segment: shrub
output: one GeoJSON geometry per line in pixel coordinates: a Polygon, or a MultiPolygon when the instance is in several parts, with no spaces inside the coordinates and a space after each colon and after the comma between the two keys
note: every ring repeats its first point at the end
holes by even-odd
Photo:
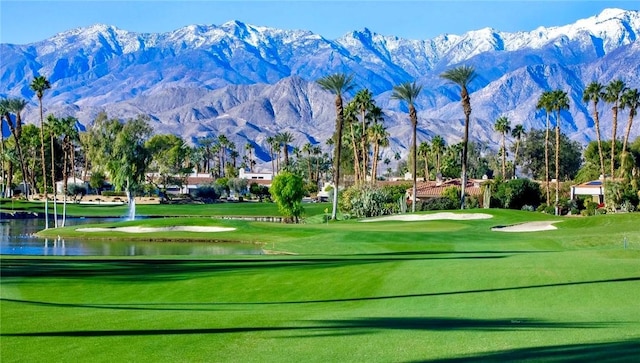
{"type": "Polygon", "coordinates": [[[405,198],[406,191],[406,187],[402,186],[389,186],[379,187],[365,184],[350,187],[344,190],[339,197],[339,206],[341,210],[345,211],[358,218],[386,215],[399,212],[401,207],[398,201],[405,198]]]}
{"type": "Polygon", "coordinates": [[[539,184],[528,179],[515,179],[497,183],[493,187],[494,192],[492,197],[493,201],[493,205],[501,208],[516,209],[522,209],[523,206],[527,205],[536,206],[540,205],[542,197],[541,189],[539,184]]]}
{"type": "Polygon", "coordinates": [[[220,194],[216,191],[216,187],[212,185],[200,185],[197,189],[192,192],[193,197],[201,200],[206,203],[211,203],[219,198],[220,194]]]}
{"type": "Polygon", "coordinates": [[[440,198],[435,198],[417,202],[416,206],[416,210],[422,211],[441,210],[454,210],[459,208],[459,201],[455,201],[449,198],[439,197],[440,198]]]}

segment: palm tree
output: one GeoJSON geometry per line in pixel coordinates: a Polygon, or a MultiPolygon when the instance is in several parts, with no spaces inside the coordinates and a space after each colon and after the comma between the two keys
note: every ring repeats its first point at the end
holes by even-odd
{"type": "Polygon", "coordinates": [[[602,148],[600,129],[599,114],[597,107],[599,102],[604,96],[604,86],[596,81],[589,83],[583,93],[583,102],[593,102],[593,111],[594,123],[596,134],[600,163],[600,171],[603,178],[605,177],[604,154],[602,148]]]}
{"type": "Polygon", "coordinates": [[[430,153],[431,153],[431,147],[428,142],[424,141],[422,142],[421,142],[418,148],[418,155],[420,155],[424,160],[425,166],[424,177],[425,181],[429,181],[429,165],[428,161],[430,153]]]}
{"type": "Polygon", "coordinates": [[[63,203],[62,222],[61,226],[64,227],[66,222],[66,212],[68,185],[68,165],[71,166],[72,175],[75,183],[75,176],[74,169],[75,165],[74,152],[74,141],[79,140],[79,134],[76,125],[77,120],[73,117],[68,117],[59,120],[59,125],[58,134],[63,137],[63,148],[64,152],[63,171],[63,203]]]}
{"type": "Polygon", "coordinates": [[[519,148],[522,137],[526,134],[524,127],[522,124],[517,124],[519,125],[515,125],[511,132],[511,136],[515,139],[515,153],[514,160],[513,175],[515,178],[517,165],[518,164],[519,148]]]}
{"type": "Polygon", "coordinates": [[[613,104],[612,110],[613,112],[612,130],[611,153],[611,177],[614,178],[615,166],[615,147],[616,143],[617,123],[618,112],[620,104],[620,99],[626,87],[624,82],[621,80],[615,80],[608,84],[605,89],[604,100],[609,103],[613,104]]]}
{"type": "Polygon", "coordinates": [[[432,150],[435,155],[436,159],[436,175],[441,173],[441,157],[445,149],[445,142],[443,138],[439,135],[437,135],[432,138],[431,146],[432,144],[432,150]]]}
{"type": "Polygon", "coordinates": [[[640,104],[640,94],[638,89],[628,89],[621,95],[621,108],[624,109],[629,108],[629,117],[627,122],[625,135],[624,139],[623,144],[622,154],[625,154],[632,125],[634,117],[636,116],[638,108],[640,104]]]}
{"type": "Polygon", "coordinates": [[[370,143],[371,142],[374,146],[372,158],[372,181],[375,185],[377,178],[377,173],[378,163],[379,157],[380,147],[387,147],[389,143],[388,136],[389,138],[389,134],[384,127],[382,123],[374,123],[368,130],[370,143]]]}
{"type": "Polygon", "coordinates": [[[501,133],[502,139],[501,153],[502,159],[502,176],[503,180],[506,180],[506,134],[510,132],[511,130],[510,122],[508,118],[504,116],[497,118],[494,124],[494,128],[497,132],[501,133]]]}
{"type": "MultiPolygon", "coordinates": [[[[9,127],[15,143],[16,150],[18,154],[18,159],[21,169],[23,182],[25,186],[27,185],[28,175],[28,171],[26,165],[21,143],[22,129],[22,123],[21,114],[27,103],[24,99],[14,98],[16,99],[3,99],[0,103],[0,107],[2,110],[0,113],[0,119],[4,117],[9,127]],[[15,114],[15,126],[11,119],[10,113],[15,114]]],[[[29,198],[30,188],[25,188],[26,197],[29,198]]]]}
{"type": "Polygon", "coordinates": [[[367,139],[368,135],[367,128],[367,120],[372,117],[371,112],[375,105],[372,94],[367,88],[362,90],[358,91],[354,97],[353,101],[360,114],[361,127],[360,132],[360,143],[359,141],[361,152],[361,170],[360,174],[363,180],[366,180],[368,162],[367,158],[368,154],[368,145],[367,139]]]}
{"type": "Polygon", "coordinates": [[[61,132],[62,124],[61,126],[61,121],[51,114],[49,114],[46,120],[47,120],[46,124],[49,130],[51,153],[50,151],[51,171],[51,180],[53,188],[53,200],[54,222],[54,228],[58,228],[57,203],[57,190],[55,180],[55,153],[54,140],[61,132]]]}
{"type": "Polygon", "coordinates": [[[283,147],[284,155],[284,167],[288,169],[289,163],[289,158],[288,153],[289,145],[294,139],[293,135],[289,132],[284,132],[280,134],[279,135],[279,141],[283,147]]]}
{"type": "Polygon", "coordinates": [[[409,110],[409,116],[412,127],[412,141],[411,148],[413,157],[412,166],[413,189],[412,198],[412,212],[415,212],[417,185],[416,173],[417,165],[417,147],[416,143],[417,123],[417,112],[415,108],[415,101],[422,89],[422,85],[418,85],[415,81],[412,83],[407,82],[396,86],[394,86],[391,98],[394,99],[404,101],[408,104],[409,110]]]}
{"type": "Polygon", "coordinates": [[[271,161],[272,171],[272,176],[276,174],[274,162],[274,155],[273,146],[275,138],[272,136],[268,136],[266,139],[267,144],[269,148],[269,153],[271,161]]]}
{"type": "Polygon", "coordinates": [[[253,173],[253,158],[252,154],[253,150],[253,145],[249,142],[248,141],[245,145],[245,150],[248,151],[248,162],[249,168],[251,173],[253,173]]]}
{"type": "Polygon", "coordinates": [[[219,154],[220,155],[219,160],[219,166],[221,169],[220,175],[224,177],[225,175],[225,169],[226,165],[225,160],[227,149],[228,145],[229,147],[230,141],[224,134],[222,134],[218,136],[219,154]]]}
{"type": "Polygon", "coordinates": [[[467,179],[467,159],[468,137],[471,110],[470,97],[467,88],[468,85],[475,79],[476,75],[474,68],[470,66],[460,66],[449,70],[440,75],[443,78],[448,80],[453,83],[461,87],[460,99],[461,97],[461,103],[465,116],[465,128],[463,140],[461,182],[461,209],[464,209],[465,190],[467,179]]]}
{"type": "Polygon", "coordinates": [[[45,229],[49,229],[48,208],[47,186],[46,169],[45,163],[44,140],[44,120],[43,113],[42,98],[44,94],[44,91],[51,88],[50,82],[43,76],[38,76],[33,79],[30,87],[36,94],[39,101],[40,121],[41,147],[41,160],[43,175],[43,188],[45,196],[45,229]]]}
{"type": "Polygon", "coordinates": [[[301,151],[307,154],[307,163],[308,181],[310,184],[312,180],[311,165],[311,154],[313,150],[313,145],[309,142],[308,142],[304,144],[301,151]]]}
{"type": "Polygon", "coordinates": [[[550,126],[549,117],[552,111],[553,106],[552,91],[544,91],[540,97],[537,104],[537,109],[544,109],[546,114],[545,148],[545,174],[546,204],[548,205],[550,202],[549,170],[549,138],[550,126]]]}
{"type": "Polygon", "coordinates": [[[553,106],[553,110],[556,111],[555,143],[555,172],[556,184],[555,207],[556,215],[560,214],[559,213],[559,199],[560,183],[559,174],[560,166],[559,162],[560,148],[560,122],[561,124],[560,114],[562,110],[569,110],[569,99],[567,93],[559,89],[552,92],[553,106]]]}
{"type": "Polygon", "coordinates": [[[343,116],[343,101],[342,97],[343,93],[348,92],[353,86],[353,75],[347,75],[343,73],[336,73],[338,74],[329,75],[317,80],[317,83],[324,89],[332,93],[336,96],[335,102],[336,114],[336,120],[334,136],[334,142],[335,146],[334,151],[333,167],[334,171],[334,189],[332,213],[332,219],[336,220],[337,214],[337,200],[339,183],[342,140],[343,116]]]}

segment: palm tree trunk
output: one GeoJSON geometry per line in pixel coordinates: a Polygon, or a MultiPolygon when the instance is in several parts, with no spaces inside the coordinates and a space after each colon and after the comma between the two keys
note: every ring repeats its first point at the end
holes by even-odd
{"type": "Polygon", "coordinates": [[[546,128],[545,139],[545,175],[546,197],[546,204],[549,205],[550,201],[550,197],[549,174],[549,152],[548,148],[549,144],[549,113],[547,112],[546,128]]]}
{"type": "Polygon", "coordinates": [[[352,145],[354,161],[354,175],[355,183],[358,184],[360,183],[360,166],[358,149],[356,146],[354,129],[353,128],[353,124],[352,122],[350,123],[351,137],[352,145]]]}
{"type": "Polygon", "coordinates": [[[556,181],[555,185],[556,189],[555,202],[555,215],[559,215],[559,193],[560,189],[559,170],[559,165],[560,143],[560,130],[559,111],[558,114],[558,119],[556,127],[556,139],[555,162],[555,175],[556,181]]]}
{"type": "Polygon", "coordinates": [[[616,140],[617,126],[618,106],[617,102],[614,104],[613,111],[612,135],[611,148],[611,177],[614,178],[615,176],[615,150],[616,140]]]}
{"type": "Polygon", "coordinates": [[[55,180],[55,161],[54,143],[53,130],[50,135],[51,155],[51,177],[53,189],[53,195],[54,217],[54,228],[58,228],[57,209],[57,190],[55,180]]]}
{"type": "Polygon", "coordinates": [[[45,165],[46,161],[44,147],[44,136],[43,113],[42,100],[43,99],[39,98],[40,124],[41,148],[41,160],[42,168],[43,186],[45,201],[45,229],[49,229],[48,205],[47,182],[46,171],[46,167],[45,165]]]}
{"type": "Polygon", "coordinates": [[[503,180],[506,180],[506,147],[505,132],[503,132],[502,135],[502,170],[503,180]]]}
{"type": "Polygon", "coordinates": [[[594,118],[596,135],[597,139],[597,143],[599,155],[600,167],[601,173],[603,180],[606,180],[605,170],[604,163],[604,156],[602,148],[601,136],[600,133],[599,114],[597,110],[597,101],[593,103],[594,105],[594,118]]]}
{"type": "MultiPolygon", "coordinates": [[[[63,210],[62,221],[61,226],[64,227],[65,226],[66,218],[66,199],[68,187],[68,173],[67,168],[68,150],[65,144],[67,143],[63,142],[64,157],[63,166],[63,210]]],[[[74,182],[75,180],[75,175],[74,177],[74,182]]]]}
{"type": "Polygon", "coordinates": [[[410,117],[412,124],[412,150],[413,156],[412,175],[413,182],[412,205],[412,212],[416,212],[417,176],[416,174],[417,170],[417,117],[417,113],[415,108],[412,103],[410,106],[410,117]]]}
{"type": "Polygon", "coordinates": [[[625,135],[623,143],[622,154],[625,154],[632,125],[635,114],[635,111],[632,109],[630,109],[628,121],[627,123],[625,135]]]}
{"type": "Polygon", "coordinates": [[[518,163],[519,148],[520,140],[516,140],[516,146],[514,160],[513,173],[512,178],[515,178],[516,174],[516,171],[518,163]]]}
{"type": "Polygon", "coordinates": [[[375,140],[374,147],[374,151],[372,163],[372,181],[373,185],[375,185],[377,181],[377,172],[378,162],[379,144],[378,140],[375,140]]]}
{"type": "Polygon", "coordinates": [[[334,190],[332,212],[332,219],[336,220],[337,216],[338,192],[340,176],[341,149],[342,145],[343,110],[342,97],[338,94],[336,98],[335,104],[336,108],[336,130],[334,143],[335,147],[334,152],[334,190]]]}
{"type": "MultiPolygon", "coordinates": [[[[29,199],[30,189],[27,185],[28,181],[28,174],[20,141],[21,135],[21,130],[19,130],[17,126],[21,122],[16,122],[15,128],[11,120],[9,114],[5,114],[5,118],[8,124],[9,124],[10,130],[14,138],[16,149],[18,153],[19,161],[22,173],[22,177],[25,188],[25,192],[27,200],[29,199]]],[[[33,183],[32,186],[36,186],[33,183]]],[[[13,193],[10,194],[13,195],[13,193]]]]}

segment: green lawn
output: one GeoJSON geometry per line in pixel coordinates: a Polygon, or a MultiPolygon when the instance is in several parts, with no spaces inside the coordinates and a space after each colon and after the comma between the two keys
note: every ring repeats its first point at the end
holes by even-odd
{"type": "MultiPolygon", "coordinates": [[[[240,203],[191,204],[176,204],[170,205],[144,204],[136,206],[136,216],[280,216],[277,205],[273,203],[244,202],[240,203]]],[[[128,215],[128,205],[92,205],[67,203],[67,215],[78,217],[118,217],[128,215]]],[[[9,201],[3,198],[0,202],[0,211],[8,212],[13,211],[26,211],[40,213],[44,212],[44,202],[9,201]]],[[[325,208],[331,208],[331,203],[307,203],[303,205],[306,215],[311,216],[323,213],[325,208]]],[[[62,203],[58,203],[57,209],[60,216],[62,213],[62,203]]],[[[53,203],[49,201],[49,213],[53,213],[53,203]]]]}
{"type": "Polygon", "coordinates": [[[607,215],[587,218],[561,218],[529,212],[492,210],[493,219],[461,221],[400,222],[361,223],[357,221],[293,225],[199,218],[135,220],[148,226],[199,224],[234,226],[238,230],[216,234],[215,239],[261,242],[269,249],[289,252],[297,255],[127,258],[1,257],[1,362],[145,362],[209,361],[234,362],[353,362],[472,361],[628,361],[640,355],[640,214],[607,215]],[[559,220],[558,230],[523,233],[492,232],[489,228],[531,220],[559,220]],[[623,249],[623,238],[627,237],[628,249],[623,249]]]}

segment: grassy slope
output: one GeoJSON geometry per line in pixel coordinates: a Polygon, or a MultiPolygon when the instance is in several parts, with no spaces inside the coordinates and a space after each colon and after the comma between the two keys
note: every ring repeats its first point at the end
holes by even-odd
{"type": "MultiPolygon", "coordinates": [[[[556,220],[552,216],[512,211],[491,211],[494,219],[467,221],[395,222],[288,225],[207,219],[208,223],[235,225],[238,231],[227,234],[241,239],[250,236],[276,249],[299,253],[295,256],[160,258],[2,258],[1,361],[258,361],[410,361],[469,357],[492,360],[625,358],[640,354],[640,316],[637,309],[640,286],[640,216],[631,214],[561,220],[556,231],[525,233],[491,233],[491,226],[512,224],[526,220],[556,220]],[[634,249],[621,249],[625,235],[634,249]]],[[[178,223],[204,223],[200,220],[183,220],[178,223]]]]}

